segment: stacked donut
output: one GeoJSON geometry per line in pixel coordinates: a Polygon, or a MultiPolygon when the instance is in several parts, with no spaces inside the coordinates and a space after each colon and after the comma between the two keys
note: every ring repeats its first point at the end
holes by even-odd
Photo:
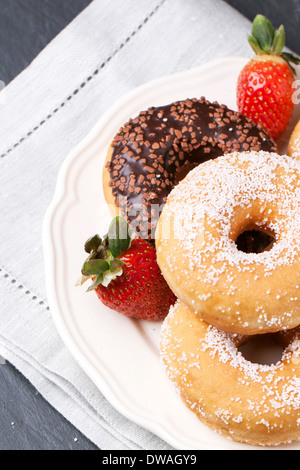
{"type": "Polygon", "coordinates": [[[289,143],[287,152],[289,156],[300,159],[300,120],[299,120],[293,131],[292,135],[291,135],[289,143]]]}
{"type": "Polygon", "coordinates": [[[164,322],[161,340],[161,355],[170,379],[174,382],[184,402],[208,426],[235,440],[264,446],[300,439],[300,290],[300,168],[297,158],[276,155],[276,146],[263,129],[239,113],[202,98],[179,101],[166,106],[148,109],[126,123],[115,136],[109,149],[103,174],[104,195],[113,214],[120,213],[139,235],[152,241],[155,232],[158,263],[166,280],[178,298],[164,322]],[[253,336],[270,334],[284,349],[282,360],[272,365],[255,364],[246,360],[239,350],[240,346],[253,336]]]}
{"type": "Polygon", "coordinates": [[[300,174],[300,164],[297,159],[263,151],[234,152],[203,163],[191,171],[171,192],[158,223],[156,241],[158,263],[166,280],[179,299],[163,323],[161,342],[161,355],[169,377],[174,383],[184,402],[202,421],[213,429],[234,440],[256,445],[276,445],[300,439],[300,327],[300,174]],[[284,348],[281,360],[271,365],[253,363],[245,359],[238,348],[256,335],[269,335],[284,348]]]}

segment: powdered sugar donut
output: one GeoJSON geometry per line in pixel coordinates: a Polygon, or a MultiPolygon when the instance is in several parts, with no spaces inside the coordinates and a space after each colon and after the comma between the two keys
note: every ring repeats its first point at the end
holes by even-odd
{"type": "Polygon", "coordinates": [[[300,120],[297,125],[296,125],[290,138],[289,144],[288,147],[288,152],[287,150],[288,155],[298,159],[300,159],[300,120]]]}
{"type": "Polygon", "coordinates": [[[163,275],[176,296],[207,322],[227,332],[247,335],[272,332],[297,327],[300,322],[300,162],[289,157],[265,152],[246,152],[229,154],[204,163],[191,171],[171,192],[160,218],[156,235],[157,259],[163,275]],[[262,246],[260,251],[242,248],[241,237],[265,237],[269,246],[262,246]]]}
{"type": "Polygon", "coordinates": [[[281,359],[275,365],[264,365],[248,362],[237,348],[244,338],[223,332],[208,324],[195,315],[191,310],[179,301],[171,309],[163,324],[161,336],[161,356],[169,378],[175,385],[177,390],[185,404],[204,423],[213,429],[234,440],[255,445],[275,445],[300,439],[300,329],[289,332],[288,345],[283,343],[284,351],[281,359]]]}

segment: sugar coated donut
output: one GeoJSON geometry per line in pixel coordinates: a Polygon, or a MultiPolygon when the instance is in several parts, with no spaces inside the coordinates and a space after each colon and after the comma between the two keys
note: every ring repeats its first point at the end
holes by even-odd
{"type": "Polygon", "coordinates": [[[300,159],[300,119],[298,123],[295,127],[289,141],[288,148],[287,152],[289,156],[300,159]]]}
{"type": "MultiPolygon", "coordinates": [[[[288,341],[283,342],[284,351],[281,358],[276,364],[268,365],[253,363],[245,359],[237,347],[244,339],[219,330],[202,320],[179,300],[164,321],[161,333],[161,357],[169,378],[174,384],[184,403],[204,423],[216,431],[233,440],[255,445],[265,446],[276,445],[300,439],[300,328],[296,329],[289,333],[288,341]]],[[[280,335],[275,339],[281,343],[280,335]]]]}
{"type": "Polygon", "coordinates": [[[260,151],[228,154],[200,165],[189,173],[172,191],[159,219],[156,236],[157,259],[164,277],[176,296],[209,323],[227,332],[239,334],[259,334],[294,328],[300,323],[300,162],[289,157],[260,151]],[[266,236],[269,245],[258,252],[239,248],[239,239],[246,234],[266,236]]]}
{"type": "Polygon", "coordinates": [[[199,99],[188,99],[159,107],[152,107],[142,112],[135,118],[128,121],[118,132],[109,148],[103,173],[103,186],[105,198],[114,215],[118,213],[127,219],[133,229],[143,238],[153,239],[158,217],[169,193],[174,186],[190,169],[202,162],[232,151],[255,150],[276,151],[276,144],[262,128],[241,114],[215,102],[211,103],[204,98],[199,99]]]}

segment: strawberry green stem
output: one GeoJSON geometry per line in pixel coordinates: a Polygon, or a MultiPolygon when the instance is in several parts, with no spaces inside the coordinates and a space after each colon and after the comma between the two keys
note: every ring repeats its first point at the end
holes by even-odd
{"type": "Polygon", "coordinates": [[[107,235],[102,239],[99,235],[95,235],[87,240],[84,246],[85,250],[89,255],[82,267],[81,272],[82,276],[80,284],[83,284],[87,280],[92,278],[94,282],[88,289],[88,291],[95,289],[100,284],[106,286],[114,279],[122,274],[122,267],[125,263],[119,257],[130,248],[132,240],[135,234],[129,227],[126,221],[122,217],[116,216],[110,224],[107,235]]]}
{"type": "Polygon", "coordinates": [[[295,71],[291,65],[291,63],[298,65],[300,62],[300,58],[295,56],[291,53],[283,52],[286,37],[285,33],[285,29],[282,24],[278,29],[274,29],[270,21],[263,15],[259,14],[254,19],[252,27],[251,35],[248,35],[248,41],[255,54],[268,54],[282,57],[288,64],[295,73],[295,71]]]}

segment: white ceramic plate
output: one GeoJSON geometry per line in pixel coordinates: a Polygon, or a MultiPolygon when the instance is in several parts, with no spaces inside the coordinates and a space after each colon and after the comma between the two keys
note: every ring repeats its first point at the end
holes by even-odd
{"type": "Polygon", "coordinates": [[[183,404],[166,376],[160,360],[159,347],[160,323],[132,320],[108,309],[102,305],[93,293],[86,294],[86,287],[75,287],[85,255],[83,248],[85,240],[95,233],[104,234],[110,219],[102,191],[102,168],[108,146],[116,132],[129,117],[133,117],[146,107],[166,104],[181,99],[204,96],[211,101],[218,101],[236,110],[235,86],[238,74],[246,60],[241,58],[230,58],[213,62],[192,70],[163,78],[142,86],[127,95],[107,112],[81,144],[69,155],[61,169],[54,198],[44,219],[44,242],[48,298],[54,321],[62,338],[79,364],[114,407],[129,419],[159,436],[175,448],[183,450],[208,449],[249,449],[246,445],[236,443],[224,438],[203,425],[198,420],[183,404]]]}

